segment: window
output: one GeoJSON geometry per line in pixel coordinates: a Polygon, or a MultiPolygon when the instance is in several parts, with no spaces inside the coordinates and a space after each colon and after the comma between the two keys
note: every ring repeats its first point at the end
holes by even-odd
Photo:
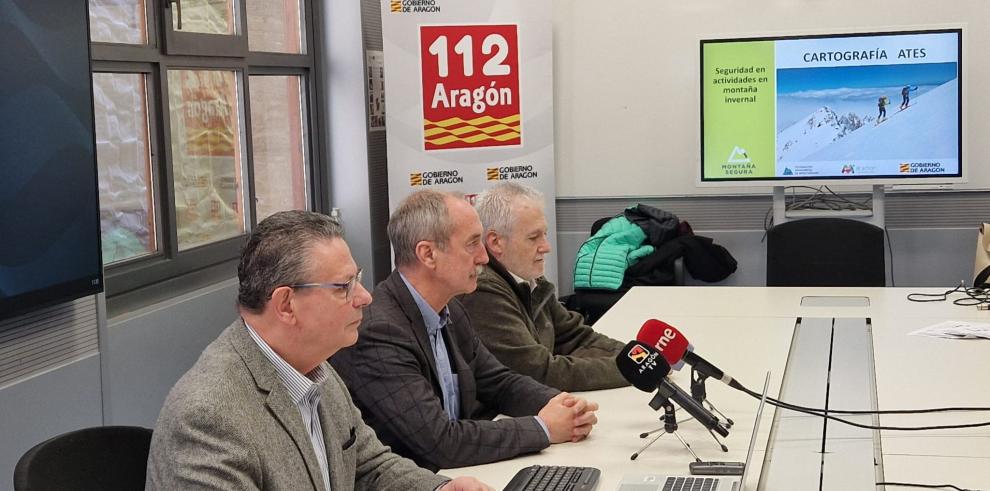
{"type": "Polygon", "coordinates": [[[175,212],[179,251],[240,235],[245,232],[245,221],[243,191],[243,153],[241,149],[240,110],[238,78],[235,72],[214,70],[168,70],[170,132],[175,212]]]}
{"type": "Polygon", "coordinates": [[[155,253],[158,249],[149,136],[146,76],[142,74],[96,73],[93,77],[97,158],[98,168],[103,264],[110,265],[122,261],[155,253]]]}
{"type": "Polygon", "coordinates": [[[247,17],[249,34],[248,44],[250,51],[300,54],[305,53],[305,39],[302,35],[299,0],[247,0],[247,17]]]}
{"type": "Polygon", "coordinates": [[[146,6],[144,0],[90,0],[89,4],[90,12],[90,36],[92,42],[135,44],[143,45],[148,43],[148,36],[146,12],[146,6]]]}
{"type": "Polygon", "coordinates": [[[252,136],[254,154],[255,200],[257,218],[261,220],[277,211],[289,209],[305,209],[307,201],[307,178],[306,139],[303,131],[305,116],[303,111],[302,80],[300,76],[251,76],[252,136]]]}
{"type": "Polygon", "coordinates": [[[112,315],[115,298],[137,294],[158,283],[194,277],[205,271],[224,270],[216,279],[230,277],[246,233],[261,219],[283,209],[319,209],[314,198],[320,195],[316,180],[319,143],[314,109],[317,60],[311,48],[314,31],[313,0],[89,0],[103,251],[109,307],[112,315]]]}

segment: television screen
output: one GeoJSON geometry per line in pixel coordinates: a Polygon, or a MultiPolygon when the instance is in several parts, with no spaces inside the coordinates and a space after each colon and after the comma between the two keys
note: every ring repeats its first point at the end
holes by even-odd
{"type": "Polygon", "coordinates": [[[701,182],[778,184],[799,181],[947,182],[962,179],[962,136],[961,29],[944,30],[709,40],[701,40],[701,182]]]}
{"type": "Polygon", "coordinates": [[[102,272],[88,28],[87,2],[79,0],[0,0],[0,170],[0,318],[58,302],[63,302],[102,290],[102,272]]]}

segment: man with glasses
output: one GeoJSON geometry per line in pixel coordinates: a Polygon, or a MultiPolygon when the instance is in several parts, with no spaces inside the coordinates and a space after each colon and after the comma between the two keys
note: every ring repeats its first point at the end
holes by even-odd
{"type": "Polygon", "coordinates": [[[239,268],[238,319],[204,350],[196,364],[179,380],[168,395],[154,431],[147,468],[147,489],[329,489],[474,491],[492,489],[471,478],[448,479],[421,468],[388,450],[362,420],[343,383],[326,361],[339,350],[356,342],[363,309],[372,299],[359,282],[361,274],[351,256],[339,224],[327,216],[305,211],[279,212],[259,223],[242,250],[239,268]]]}
{"type": "Polygon", "coordinates": [[[396,452],[431,470],[487,463],[541,450],[552,443],[583,440],[596,422],[596,404],[546,386],[506,368],[491,355],[472,330],[469,318],[455,296],[475,290],[479,268],[489,260],[482,242],[481,224],[475,210],[460,196],[427,190],[412,194],[397,207],[388,224],[388,234],[394,250],[397,270],[375,288],[376,300],[363,320],[361,338],[355,346],[342,351],[330,361],[345,380],[367,423],[375,429],[380,439],[396,452]],[[500,413],[512,417],[491,420],[500,413]]]}

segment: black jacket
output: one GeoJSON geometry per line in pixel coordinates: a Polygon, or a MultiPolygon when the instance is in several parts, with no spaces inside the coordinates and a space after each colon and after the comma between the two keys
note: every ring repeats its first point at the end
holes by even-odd
{"type": "Polygon", "coordinates": [[[716,282],[725,279],[737,269],[737,262],[725,248],[714,243],[711,238],[695,235],[688,222],[681,222],[676,215],[661,209],[647,205],[641,204],[626,209],[624,213],[627,219],[641,227],[647,235],[646,241],[655,247],[655,252],[644,257],[627,269],[623,283],[623,290],[635,286],[664,285],[674,284],[674,260],[683,256],[687,271],[693,278],[707,282],[716,282]]]}

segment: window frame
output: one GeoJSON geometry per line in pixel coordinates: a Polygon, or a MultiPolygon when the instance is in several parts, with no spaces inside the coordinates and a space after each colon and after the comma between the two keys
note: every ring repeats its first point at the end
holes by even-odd
{"type": "MultiPolygon", "coordinates": [[[[300,0],[305,54],[291,54],[247,51],[246,0],[235,0],[241,10],[237,19],[244,48],[241,55],[231,55],[224,42],[205,38],[196,53],[174,54],[170,40],[171,15],[165,4],[171,5],[171,0],[145,0],[148,45],[90,42],[92,73],[140,73],[146,76],[148,122],[157,248],[156,252],[105,265],[105,285],[109,313],[135,308],[160,299],[163,294],[154,291],[156,286],[182,284],[185,291],[227,279],[236,273],[236,262],[247,235],[257,224],[253,143],[251,123],[250,80],[251,75],[281,75],[301,77],[305,137],[307,207],[311,210],[330,213],[328,170],[323,162],[328,143],[320,131],[325,120],[320,83],[323,61],[316,53],[316,40],[321,38],[318,7],[313,0],[300,0]],[[244,154],[242,192],[246,201],[244,209],[246,233],[179,252],[177,236],[174,179],[168,95],[168,71],[177,69],[232,70],[238,73],[241,110],[241,143],[244,154]]],[[[214,38],[222,35],[199,35],[214,38]]],[[[191,33],[172,33],[187,36],[191,33]]]]}
{"type": "Polygon", "coordinates": [[[246,0],[231,0],[234,7],[234,35],[198,33],[176,31],[172,24],[172,7],[182,0],[160,0],[163,21],[161,25],[164,43],[163,50],[167,55],[226,56],[243,58],[248,54],[246,11],[246,0]]]}

